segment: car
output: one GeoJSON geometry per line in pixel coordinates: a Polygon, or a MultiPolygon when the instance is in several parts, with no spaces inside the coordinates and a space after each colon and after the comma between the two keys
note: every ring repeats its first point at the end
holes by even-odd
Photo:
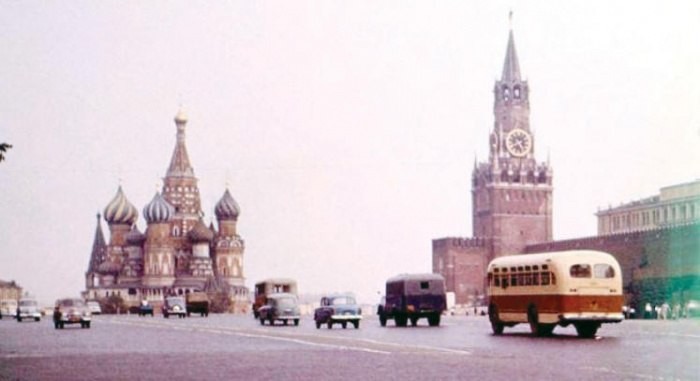
{"type": "Polygon", "coordinates": [[[144,316],[149,315],[153,317],[154,316],[153,305],[147,300],[142,300],[142,301],[138,308],[138,315],[140,316],[144,316]]]}
{"type": "Polygon", "coordinates": [[[18,304],[17,305],[17,300],[13,299],[4,299],[0,301],[0,320],[4,317],[10,317],[14,318],[16,316],[16,312],[18,304]]]}
{"type": "Polygon", "coordinates": [[[442,313],[446,310],[446,303],[445,280],[440,274],[404,274],[393,277],[386,281],[386,292],[384,303],[377,308],[381,327],[386,326],[387,319],[394,319],[396,327],[405,327],[410,320],[412,326],[416,326],[419,318],[426,317],[430,326],[439,326],[442,313]]]}
{"type": "Polygon", "coordinates": [[[295,326],[299,326],[300,312],[296,295],[289,293],[275,293],[267,295],[266,305],[261,306],[258,310],[258,316],[261,325],[264,325],[266,321],[271,325],[275,325],[275,321],[282,321],[284,325],[288,325],[290,321],[293,322],[295,326]]]}
{"type": "Polygon", "coordinates": [[[185,298],[181,296],[170,296],[166,297],[162,308],[162,311],[164,318],[168,318],[171,315],[176,315],[180,318],[185,318],[187,314],[187,310],[186,305],[185,298]]]}
{"type": "Polygon", "coordinates": [[[25,319],[31,319],[37,322],[41,320],[41,313],[39,309],[37,301],[34,299],[28,298],[20,299],[17,309],[16,317],[18,322],[21,322],[25,319]]]}
{"type": "Polygon", "coordinates": [[[86,302],[86,307],[90,310],[93,315],[101,314],[102,312],[101,306],[100,306],[99,302],[98,302],[94,300],[90,300],[86,302]]]}
{"type": "Polygon", "coordinates": [[[203,292],[192,292],[187,294],[186,295],[186,300],[187,316],[190,316],[191,313],[199,313],[203,317],[208,316],[209,312],[210,301],[207,293],[203,292]]]}
{"type": "Polygon", "coordinates": [[[314,318],[317,330],[325,323],[330,330],[334,324],[340,324],[344,330],[349,322],[355,327],[353,328],[358,329],[362,318],[362,312],[360,307],[356,302],[354,295],[347,293],[341,294],[333,294],[322,297],[320,301],[320,307],[315,309],[314,314],[314,318]]]}
{"type": "Polygon", "coordinates": [[[91,313],[81,298],[65,298],[57,300],[54,308],[53,317],[54,324],[56,329],[63,329],[66,324],[80,324],[81,328],[85,328],[89,329],[91,325],[91,313]]]}

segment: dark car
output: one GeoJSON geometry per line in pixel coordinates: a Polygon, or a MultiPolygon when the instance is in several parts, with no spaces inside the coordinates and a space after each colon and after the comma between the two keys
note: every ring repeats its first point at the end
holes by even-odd
{"type": "Polygon", "coordinates": [[[139,306],[138,309],[138,315],[140,316],[144,316],[149,315],[153,317],[154,315],[153,306],[149,301],[145,300],[143,300],[139,306]]]}
{"type": "Polygon", "coordinates": [[[187,314],[186,303],[184,297],[178,296],[169,296],[171,297],[166,297],[162,308],[163,317],[167,318],[171,315],[176,315],[180,318],[184,318],[187,314]]]}
{"type": "Polygon", "coordinates": [[[356,329],[359,328],[362,312],[353,295],[346,293],[342,294],[334,294],[322,297],[320,303],[320,307],[315,309],[314,314],[314,319],[318,330],[322,324],[326,324],[330,330],[334,324],[338,323],[345,329],[349,321],[356,329]]]}
{"type": "Polygon", "coordinates": [[[54,324],[56,329],[63,329],[66,324],[80,324],[82,328],[90,328],[91,322],[91,313],[82,299],[74,298],[66,298],[57,300],[54,308],[53,317],[54,324]]]}
{"type": "Polygon", "coordinates": [[[300,312],[296,295],[288,293],[268,294],[266,304],[258,309],[258,315],[261,325],[264,325],[267,320],[272,325],[274,325],[275,321],[282,321],[285,326],[291,321],[296,327],[299,323],[300,317],[300,312]]]}
{"type": "Polygon", "coordinates": [[[381,326],[385,326],[388,319],[394,319],[396,326],[404,328],[409,320],[412,326],[416,325],[419,318],[426,317],[430,326],[439,326],[441,315],[446,308],[445,280],[440,274],[405,274],[388,279],[386,283],[386,292],[384,304],[379,306],[378,311],[381,326]]]}

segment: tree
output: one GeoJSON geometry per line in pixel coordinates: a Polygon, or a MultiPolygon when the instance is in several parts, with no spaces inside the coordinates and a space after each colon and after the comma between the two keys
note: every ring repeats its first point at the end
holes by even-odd
{"type": "Polygon", "coordinates": [[[101,304],[102,312],[106,314],[113,314],[126,313],[127,307],[124,301],[121,296],[113,294],[108,297],[104,299],[100,299],[99,302],[101,304]]]}
{"type": "Polygon", "coordinates": [[[12,148],[12,145],[11,145],[7,143],[0,143],[0,162],[2,162],[5,158],[4,154],[5,154],[8,149],[12,148]]]}
{"type": "Polygon", "coordinates": [[[225,291],[218,291],[209,294],[210,298],[210,312],[215,313],[225,313],[230,312],[232,307],[231,298],[229,293],[225,291]]]}

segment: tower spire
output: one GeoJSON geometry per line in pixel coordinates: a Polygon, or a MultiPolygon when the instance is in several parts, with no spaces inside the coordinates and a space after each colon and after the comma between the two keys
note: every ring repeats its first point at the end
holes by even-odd
{"type": "Polygon", "coordinates": [[[176,144],[166,176],[181,177],[194,177],[194,172],[189,159],[185,143],[185,128],[187,121],[187,117],[181,107],[174,119],[177,129],[177,139],[176,144]]]}
{"type": "Polygon", "coordinates": [[[514,37],[512,27],[512,10],[510,14],[511,24],[511,28],[509,31],[509,37],[508,41],[506,54],[501,80],[503,82],[513,82],[520,81],[521,79],[519,64],[514,41],[514,37]]]}
{"type": "Polygon", "coordinates": [[[104,251],[106,246],[104,235],[101,228],[100,219],[101,215],[97,212],[97,224],[93,242],[93,246],[92,250],[89,264],[88,268],[88,272],[92,272],[96,271],[98,266],[102,263],[104,255],[104,251]]]}

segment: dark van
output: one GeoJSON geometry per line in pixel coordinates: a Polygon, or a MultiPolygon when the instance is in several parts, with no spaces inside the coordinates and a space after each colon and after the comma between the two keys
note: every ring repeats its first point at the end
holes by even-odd
{"type": "Polygon", "coordinates": [[[394,319],[396,327],[405,327],[410,320],[412,326],[416,325],[419,318],[426,317],[430,326],[439,326],[441,315],[446,308],[445,280],[440,274],[404,274],[387,279],[385,300],[383,304],[379,306],[378,311],[381,326],[386,326],[387,319],[394,319]]]}

